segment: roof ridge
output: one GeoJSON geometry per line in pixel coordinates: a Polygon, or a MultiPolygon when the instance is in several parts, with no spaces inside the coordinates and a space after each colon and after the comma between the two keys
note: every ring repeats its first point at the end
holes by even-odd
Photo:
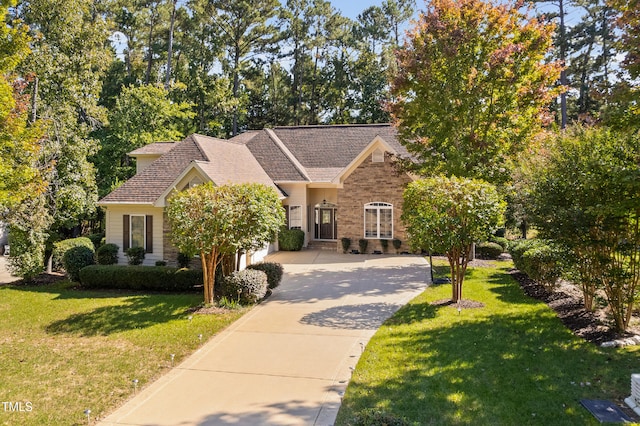
{"type": "Polygon", "coordinates": [[[392,127],[392,123],[354,123],[350,124],[328,124],[306,125],[282,126],[274,126],[273,129],[283,130],[290,129],[299,129],[322,128],[343,128],[370,127],[392,127]]]}
{"type": "Polygon", "coordinates": [[[293,154],[284,143],[277,135],[272,129],[264,128],[265,131],[269,137],[279,148],[291,162],[298,171],[307,181],[312,181],[308,174],[304,166],[300,162],[293,154]]]}

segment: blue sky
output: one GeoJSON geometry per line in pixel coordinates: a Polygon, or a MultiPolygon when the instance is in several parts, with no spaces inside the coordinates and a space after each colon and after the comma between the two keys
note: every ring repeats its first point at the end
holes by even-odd
{"type": "Polygon", "coordinates": [[[369,7],[375,5],[380,6],[384,0],[330,0],[333,6],[337,9],[341,11],[342,15],[354,19],[364,10],[369,7]]]}

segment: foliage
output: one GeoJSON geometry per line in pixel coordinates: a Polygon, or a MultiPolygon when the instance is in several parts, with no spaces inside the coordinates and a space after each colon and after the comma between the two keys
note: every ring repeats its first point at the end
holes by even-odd
{"type": "Polygon", "coordinates": [[[410,244],[413,250],[425,250],[429,252],[445,253],[450,265],[452,281],[452,301],[456,302],[462,298],[462,286],[467,265],[470,259],[473,242],[485,240],[501,223],[505,205],[494,186],[483,181],[457,178],[435,177],[415,181],[410,183],[404,193],[403,212],[401,218],[406,225],[410,244]]]}
{"type": "Polygon", "coordinates": [[[204,273],[204,303],[214,303],[214,288],[215,272],[224,255],[233,255],[241,250],[246,251],[259,249],[266,243],[273,241],[277,232],[285,221],[284,212],[277,194],[274,189],[260,184],[244,184],[215,186],[211,183],[206,183],[176,194],[170,199],[166,212],[168,221],[172,230],[172,240],[180,251],[192,255],[199,252],[204,273]]]}
{"type": "Polygon", "coordinates": [[[145,247],[129,247],[125,252],[125,254],[128,259],[128,264],[133,266],[142,264],[145,258],[145,247]]]}
{"type": "Polygon", "coordinates": [[[503,249],[501,245],[493,242],[484,242],[476,244],[475,249],[476,256],[483,259],[496,259],[503,253],[503,249]]]}
{"type": "Polygon", "coordinates": [[[342,402],[335,425],[346,426],[362,409],[375,409],[383,412],[400,414],[412,425],[514,425],[518,424],[594,425],[600,424],[579,402],[588,393],[592,399],[614,400],[629,393],[629,377],[636,369],[640,347],[603,349],[573,334],[547,305],[526,295],[511,275],[510,262],[495,262],[495,266],[469,268],[465,282],[467,297],[484,304],[483,308],[457,310],[455,305],[448,306],[440,303],[449,293],[448,286],[431,286],[386,321],[367,345],[355,368],[342,402]],[[599,378],[606,377],[606,386],[599,378]]]}
{"type": "Polygon", "coordinates": [[[53,254],[52,252],[53,262],[54,266],[57,268],[63,265],[63,259],[67,251],[75,247],[83,246],[95,252],[94,244],[89,238],[85,237],[77,237],[56,242],[53,246],[53,254]]]}
{"type": "Polygon", "coordinates": [[[399,239],[396,238],[392,240],[393,247],[397,250],[399,250],[401,247],[402,241],[399,239]]]}
{"type": "Polygon", "coordinates": [[[11,248],[11,255],[8,262],[8,267],[12,274],[30,280],[42,272],[44,267],[45,243],[48,237],[47,231],[52,220],[48,213],[44,198],[41,196],[25,200],[9,212],[8,228],[9,234],[9,241],[11,248]]]}
{"type": "Polygon", "coordinates": [[[96,265],[81,269],[79,275],[80,281],[83,286],[89,288],[167,291],[195,291],[202,283],[202,270],[191,270],[161,266],[128,266],[106,265],[96,265]]]}
{"type": "Polygon", "coordinates": [[[104,244],[105,234],[104,232],[100,232],[98,233],[93,233],[88,235],[87,238],[89,238],[92,242],[96,250],[102,245],[104,244]]]}
{"type": "Polygon", "coordinates": [[[114,107],[108,113],[109,124],[101,133],[101,150],[96,156],[96,163],[100,176],[100,183],[101,193],[106,194],[117,181],[124,181],[131,177],[135,174],[135,165],[126,154],[132,151],[154,142],[182,140],[192,130],[191,125],[194,114],[191,109],[191,105],[185,102],[175,102],[170,98],[171,93],[161,86],[153,85],[136,86],[125,87],[116,99],[114,107]]]}
{"type": "Polygon", "coordinates": [[[525,268],[523,259],[524,253],[533,248],[544,243],[537,239],[522,239],[518,240],[515,240],[511,242],[508,249],[513,261],[515,268],[520,270],[524,272],[525,268]]]}
{"type": "Polygon", "coordinates": [[[637,135],[616,133],[605,128],[582,128],[578,127],[559,135],[550,137],[531,169],[528,178],[530,189],[529,203],[532,217],[542,236],[554,240],[571,251],[573,262],[572,269],[582,287],[586,308],[591,309],[596,288],[604,290],[617,330],[623,330],[627,328],[637,296],[638,284],[640,277],[640,177],[640,141],[637,135]]]}
{"type": "Polygon", "coordinates": [[[561,249],[558,245],[551,243],[542,243],[534,245],[523,253],[521,260],[523,271],[532,279],[545,287],[549,291],[553,290],[556,286],[558,280],[562,277],[565,263],[565,251],[561,249]]]}
{"type": "Polygon", "coordinates": [[[267,292],[268,284],[267,274],[260,270],[245,269],[241,271],[236,271],[225,277],[220,284],[219,290],[220,294],[234,300],[236,300],[243,305],[252,305],[263,299],[267,292]]]}
{"type": "Polygon", "coordinates": [[[177,262],[179,267],[182,268],[188,268],[192,259],[192,256],[181,252],[177,254],[177,262]]]}
{"type": "Polygon", "coordinates": [[[252,264],[246,267],[249,269],[253,269],[257,270],[262,271],[267,275],[269,289],[274,289],[279,286],[282,279],[284,273],[284,269],[282,265],[278,263],[274,262],[259,262],[261,263],[252,264]]]}
{"type": "Polygon", "coordinates": [[[115,244],[109,243],[101,246],[96,250],[96,262],[100,265],[114,265],[118,263],[118,257],[119,247],[115,244]]]}
{"type": "Polygon", "coordinates": [[[347,253],[351,245],[351,239],[346,237],[342,237],[341,240],[341,244],[343,251],[343,253],[347,253]]]}
{"type": "Polygon", "coordinates": [[[407,44],[397,52],[398,73],[392,84],[393,101],[390,107],[402,142],[419,162],[406,165],[421,174],[431,176],[441,174],[484,179],[491,182],[508,181],[513,156],[522,149],[546,121],[545,109],[558,92],[553,87],[559,75],[561,65],[544,61],[551,48],[552,27],[522,13],[517,5],[487,2],[480,0],[434,0],[429,3],[426,10],[409,34],[407,44]]]}
{"type": "Polygon", "coordinates": [[[297,229],[293,229],[281,228],[278,233],[278,244],[279,250],[286,251],[300,251],[304,245],[304,241],[305,235],[303,230],[297,229]]]}
{"type": "Polygon", "coordinates": [[[75,246],[65,251],[62,261],[63,266],[69,277],[73,282],[78,282],[80,278],[79,274],[81,269],[87,266],[95,264],[94,256],[95,254],[93,248],[89,248],[85,246],[75,246]]]}
{"type": "Polygon", "coordinates": [[[361,254],[365,254],[367,251],[368,244],[368,240],[363,238],[358,240],[359,248],[361,254]]]}
{"type": "Polygon", "coordinates": [[[507,238],[494,235],[491,235],[488,240],[489,241],[500,245],[504,253],[505,252],[506,252],[508,248],[509,244],[509,240],[507,238]]]}
{"type": "Polygon", "coordinates": [[[347,423],[350,426],[408,426],[412,425],[408,421],[401,417],[374,409],[365,409],[355,415],[353,419],[347,423]]]}
{"type": "Polygon", "coordinates": [[[380,242],[381,246],[383,250],[383,252],[386,252],[388,248],[389,242],[389,240],[387,239],[381,239],[380,242]]]}

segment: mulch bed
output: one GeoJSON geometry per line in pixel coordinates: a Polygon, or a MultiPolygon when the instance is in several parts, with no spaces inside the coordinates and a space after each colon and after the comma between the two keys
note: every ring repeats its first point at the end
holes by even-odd
{"type": "Polygon", "coordinates": [[[561,287],[558,291],[550,292],[523,273],[517,270],[513,270],[509,273],[518,282],[525,293],[529,296],[544,302],[554,310],[565,326],[578,336],[592,343],[599,345],[605,342],[632,336],[632,333],[617,333],[602,321],[602,312],[592,312],[585,310],[581,297],[576,289],[572,291],[568,285],[561,287]]]}

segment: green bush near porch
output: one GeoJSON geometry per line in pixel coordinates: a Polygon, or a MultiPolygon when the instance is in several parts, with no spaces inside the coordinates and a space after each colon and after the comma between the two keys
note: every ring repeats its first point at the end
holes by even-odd
{"type": "Polygon", "coordinates": [[[304,240],[305,236],[304,231],[297,229],[282,229],[279,231],[278,238],[279,250],[286,251],[300,251],[304,244],[304,240]]]}

